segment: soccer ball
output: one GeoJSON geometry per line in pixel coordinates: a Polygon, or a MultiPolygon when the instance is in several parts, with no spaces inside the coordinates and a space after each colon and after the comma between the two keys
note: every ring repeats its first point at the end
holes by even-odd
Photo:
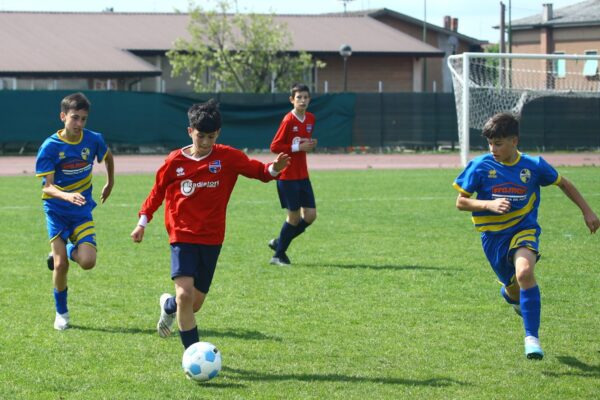
{"type": "Polygon", "coordinates": [[[188,378],[196,382],[202,382],[207,381],[217,376],[221,368],[221,353],[213,344],[206,342],[197,342],[186,349],[183,355],[182,362],[182,366],[185,373],[188,378]]]}

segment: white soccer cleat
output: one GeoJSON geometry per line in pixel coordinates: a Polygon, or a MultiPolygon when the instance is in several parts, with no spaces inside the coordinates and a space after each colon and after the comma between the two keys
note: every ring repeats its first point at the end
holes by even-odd
{"type": "Polygon", "coordinates": [[[157,324],[157,331],[160,337],[164,338],[168,337],[171,333],[171,329],[175,320],[176,313],[171,314],[167,314],[164,309],[165,302],[172,296],[167,293],[161,295],[159,302],[160,306],[160,316],[159,320],[157,324]]]}
{"type": "Polygon", "coordinates": [[[69,328],[69,316],[68,312],[63,314],[59,314],[57,311],[55,318],[54,325],[54,329],[61,331],[66,329],[69,328]]]}

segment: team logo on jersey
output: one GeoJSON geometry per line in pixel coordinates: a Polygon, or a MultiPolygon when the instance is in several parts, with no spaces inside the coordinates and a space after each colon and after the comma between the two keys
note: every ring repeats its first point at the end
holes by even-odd
{"type": "Polygon", "coordinates": [[[220,160],[214,160],[216,161],[211,161],[208,166],[210,172],[215,174],[219,172],[221,169],[221,164],[220,160]]]}
{"type": "Polygon", "coordinates": [[[178,177],[181,176],[182,176],[186,173],[185,172],[183,167],[179,167],[176,169],[176,173],[178,177]]]}
{"type": "Polygon", "coordinates": [[[61,151],[60,153],[59,151],[59,159],[65,159],[65,153],[61,151]]]}
{"type": "Polygon", "coordinates": [[[186,196],[190,196],[194,193],[197,188],[217,188],[219,185],[219,181],[208,181],[194,182],[189,179],[181,181],[180,188],[182,194],[186,196]]]}
{"type": "Polygon", "coordinates": [[[488,178],[492,178],[491,179],[497,178],[497,171],[493,169],[489,171],[488,172],[488,178]]]}
{"type": "Polygon", "coordinates": [[[313,125],[311,124],[307,124],[306,127],[307,132],[310,133],[312,131],[313,127],[313,125]]]}
{"type": "Polygon", "coordinates": [[[90,149],[86,147],[81,150],[81,157],[83,160],[87,160],[90,154],[90,149]]]}
{"type": "Polygon", "coordinates": [[[525,168],[520,171],[520,178],[523,183],[527,183],[530,181],[531,177],[531,172],[529,169],[525,168]]]}

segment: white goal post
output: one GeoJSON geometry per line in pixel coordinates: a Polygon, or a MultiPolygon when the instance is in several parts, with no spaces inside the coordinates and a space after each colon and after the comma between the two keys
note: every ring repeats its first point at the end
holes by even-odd
{"type": "Polygon", "coordinates": [[[489,118],[499,112],[508,111],[519,114],[526,103],[538,98],[548,96],[571,97],[600,97],[600,78],[598,71],[599,55],[595,54],[582,55],[564,54],[471,53],[448,56],[448,66],[451,72],[456,103],[461,164],[464,168],[468,162],[470,129],[481,129],[489,118]]]}

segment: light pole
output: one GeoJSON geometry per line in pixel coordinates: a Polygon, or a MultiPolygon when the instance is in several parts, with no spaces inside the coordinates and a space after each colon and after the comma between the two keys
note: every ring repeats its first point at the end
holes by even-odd
{"type": "Polygon", "coordinates": [[[347,88],[347,61],[348,57],[350,57],[352,53],[352,49],[350,45],[344,44],[340,47],[339,52],[339,53],[343,58],[343,70],[344,80],[343,91],[346,92],[347,88]]]}

